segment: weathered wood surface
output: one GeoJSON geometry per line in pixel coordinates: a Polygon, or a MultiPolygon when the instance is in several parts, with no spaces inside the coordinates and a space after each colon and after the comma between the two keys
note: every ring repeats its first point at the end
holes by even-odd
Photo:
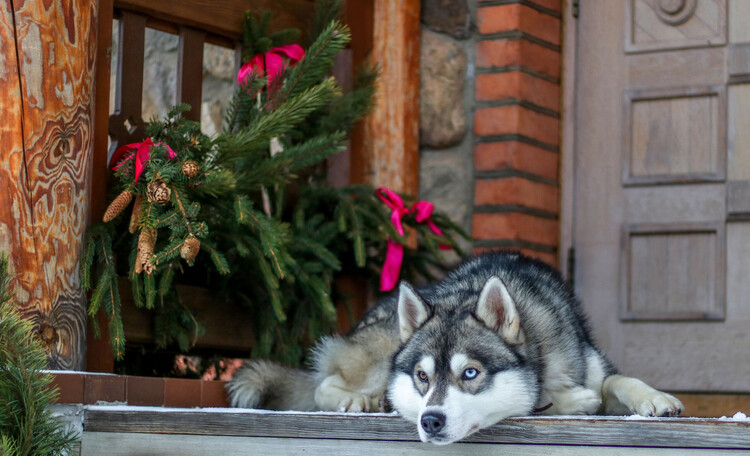
{"type": "Polygon", "coordinates": [[[439,446],[418,442],[406,442],[324,439],[286,439],[278,438],[135,434],[87,432],[83,435],[81,455],[98,456],[104,454],[112,456],[153,454],[181,456],[202,456],[208,454],[271,454],[275,456],[296,455],[318,455],[359,456],[367,454],[400,455],[447,455],[468,456],[490,454],[494,455],[535,456],[649,456],[653,455],[668,456],[713,456],[747,454],[733,450],[704,449],[700,450],[604,447],[589,446],[531,445],[503,444],[503,446],[471,443],[458,443],[446,446],[439,446]]]}
{"type": "Polygon", "coordinates": [[[413,195],[417,195],[419,187],[418,173],[419,143],[419,72],[420,0],[374,0],[374,14],[372,60],[380,66],[381,71],[378,82],[377,105],[365,122],[363,153],[352,156],[354,181],[363,181],[413,195]]]}
{"type": "MultiPolygon", "coordinates": [[[[267,437],[312,439],[323,438],[363,440],[418,441],[416,426],[395,415],[363,414],[310,413],[226,411],[204,411],[193,409],[162,409],[133,407],[127,410],[93,406],[86,410],[84,418],[84,430],[91,432],[214,435],[244,437],[267,437]]],[[[482,443],[649,447],[678,448],[750,448],[750,421],[686,418],[637,419],[616,417],[530,417],[507,420],[470,436],[465,442],[482,443]]]]}
{"type": "Polygon", "coordinates": [[[13,274],[18,274],[17,298],[22,316],[33,321],[47,352],[50,368],[79,369],[84,367],[85,343],[85,297],[80,288],[79,256],[89,208],[88,182],[91,171],[92,136],[92,102],[97,20],[97,2],[86,0],[4,1],[0,2],[0,86],[0,183],[3,193],[0,209],[0,251],[10,254],[13,274]]]}

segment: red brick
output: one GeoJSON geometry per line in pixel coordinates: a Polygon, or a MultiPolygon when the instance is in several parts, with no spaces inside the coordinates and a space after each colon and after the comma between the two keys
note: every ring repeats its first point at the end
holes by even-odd
{"type": "Polygon", "coordinates": [[[494,107],[476,109],[474,117],[474,131],[476,135],[483,136],[496,135],[519,134],[552,145],[557,145],[559,140],[559,119],[533,111],[518,105],[494,107]]]}
{"type": "Polygon", "coordinates": [[[560,19],[521,4],[502,5],[481,7],[477,10],[477,22],[479,33],[484,34],[499,33],[518,30],[556,45],[560,45],[560,19]]]}
{"type": "Polygon", "coordinates": [[[201,403],[201,380],[195,379],[165,378],[165,382],[164,405],[170,407],[199,407],[201,403]]]}
{"type": "Polygon", "coordinates": [[[476,239],[489,240],[517,240],[557,247],[559,236],[559,224],[557,220],[542,218],[522,213],[513,212],[509,213],[474,213],[472,234],[476,239]]]}
{"type": "Polygon", "coordinates": [[[518,205],[557,214],[559,206],[559,189],[555,186],[536,182],[519,177],[511,177],[509,178],[477,179],[475,187],[475,205],[518,205]]]}
{"type": "Polygon", "coordinates": [[[505,141],[503,142],[479,143],[474,146],[474,162],[476,171],[486,171],[512,169],[527,172],[544,178],[558,180],[559,157],[557,153],[516,141],[505,141]]]}
{"type": "Polygon", "coordinates": [[[560,78],[560,54],[556,51],[528,41],[523,39],[515,40],[498,40],[486,40],[478,42],[476,60],[477,68],[483,68],[517,66],[521,66],[555,78],[560,78]]]}
{"type": "Polygon", "coordinates": [[[129,376],[127,379],[127,401],[128,405],[152,406],[160,406],[164,405],[165,393],[165,379],[160,377],[151,377],[129,376]]]}
{"type": "Polygon", "coordinates": [[[484,247],[476,247],[472,249],[472,254],[478,254],[490,251],[514,251],[519,252],[530,257],[538,259],[556,268],[558,267],[558,257],[557,253],[543,252],[525,248],[501,247],[492,248],[484,247]]]}
{"type": "Polygon", "coordinates": [[[476,75],[476,84],[475,95],[477,101],[489,101],[509,99],[525,100],[542,107],[558,112],[560,108],[560,85],[519,71],[476,75]]]}
{"type": "Polygon", "coordinates": [[[56,403],[65,404],[79,404],[84,402],[84,375],[79,373],[61,372],[53,372],[53,386],[57,387],[59,395],[56,403]]]}
{"type": "Polygon", "coordinates": [[[215,381],[203,380],[201,383],[201,407],[229,407],[229,404],[226,392],[226,381],[215,381]]]}
{"type": "Polygon", "coordinates": [[[95,404],[98,402],[126,402],[126,381],[124,376],[114,375],[105,375],[87,374],[84,379],[84,404],[95,404]]]}

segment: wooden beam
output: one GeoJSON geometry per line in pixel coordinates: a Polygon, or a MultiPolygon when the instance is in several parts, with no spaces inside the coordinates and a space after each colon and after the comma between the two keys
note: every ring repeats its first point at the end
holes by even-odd
{"type": "Polygon", "coordinates": [[[0,112],[4,113],[0,127],[0,180],[3,190],[3,202],[0,206],[0,250],[10,255],[13,273],[18,274],[16,297],[21,315],[34,322],[47,354],[50,368],[81,369],[85,366],[86,299],[80,288],[79,259],[89,208],[89,181],[91,170],[93,123],[93,80],[96,51],[97,2],[89,0],[71,0],[67,2],[0,2],[0,81],[0,112]]]}
{"type": "Polygon", "coordinates": [[[115,0],[115,8],[142,13],[147,16],[159,19],[179,25],[185,25],[207,31],[216,35],[234,40],[240,39],[242,35],[243,19],[245,11],[272,11],[273,17],[271,27],[273,31],[291,27],[298,28],[304,33],[308,26],[314,6],[313,2],[309,0],[225,0],[221,1],[203,0],[115,0]]]}
{"type": "Polygon", "coordinates": [[[354,154],[352,169],[353,180],[368,182],[378,186],[386,186],[395,191],[404,192],[416,196],[419,188],[418,174],[419,160],[419,84],[420,0],[374,0],[374,15],[372,60],[380,66],[381,72],[378,82],[377,104],[372,114],[366,119],[364,129],[364,150],[359,154],[354,154]]]}
{"type": "MultiPolygon", "coordinates": [[[[84,429],[88,432],[145,433],[301,439],[326,439],[401,442],[419,441],[416,425],[395,414],[346,413],[307,413],[256,411],[231,409],[224,411],[202,411],[198,409],[112,408],[105,406],[91,406],[84,412],[84,429]]],[[[507,419],[464,438],[463,443],[549,445],[574,445],[667,448],[720,448],[733,449],[750,447],[750,421],[691,418],[609,417],[604,416],[558,417],[545,417],[534,416],[507,419]]],[[[430,447],[430,454],[437,447],[430,447]]]]}

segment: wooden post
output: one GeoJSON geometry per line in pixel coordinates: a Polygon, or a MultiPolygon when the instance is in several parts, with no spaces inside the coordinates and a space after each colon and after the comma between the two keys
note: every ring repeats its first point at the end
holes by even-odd
{"type": "Polygon", "coordinates": [[[85,365],[86,300],[80,286],[79,263],[82,240],[87,223],[90,194],[87,187],[91,172],[93,97],[93,88],[98,2],[94,0],[44,1],[0,0],[0,185],[2,192],[0,207],[0,250],[10,256],[13,274],[18,274],[16,296],[21,313],[33,322],[47,352],[50,369],[82,369],[85,365]]]}
{"type": "Polygon", "coordinates": [[[378,82],[377,104],[373,112],[365,121],[362,153],[352,156],[352,173],[354,181],[364,181],[416,196],[419,189],[418,173],[419,153],[419,86],[420,0],[375,0],[373,10],[373,39],[372,60],[380,66],[381,72],[378,82]]]}

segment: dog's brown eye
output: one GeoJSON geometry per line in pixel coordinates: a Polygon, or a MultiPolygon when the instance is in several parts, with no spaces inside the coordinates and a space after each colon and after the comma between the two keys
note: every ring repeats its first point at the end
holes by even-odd
{"type": "Polygon", "coordinates": [[[420,381],[424,383],[427,383],[429,379],[428,376],[424,371],[420,370],[417,372],[417,376],[420,381]]]}

